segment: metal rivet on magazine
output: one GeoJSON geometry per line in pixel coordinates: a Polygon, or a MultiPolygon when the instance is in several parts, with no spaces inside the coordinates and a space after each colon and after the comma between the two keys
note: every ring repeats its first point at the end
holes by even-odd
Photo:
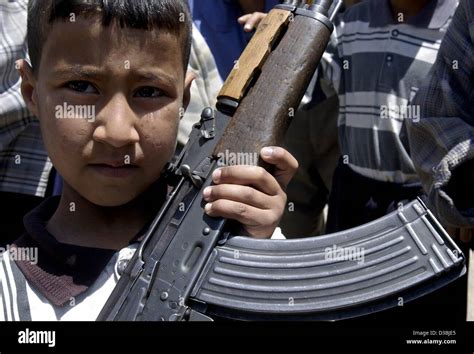
{"type": "Polygon", "coordinates": [[[203,229],[203,234],[207,236],[208,235],[209,235],[211,230],[209,229],[211,228],[207,227],[203,229]]]}
{"type": "Polygon", "coordinates": [[[168,299],[168,293],[166,292],[162,292],[160,296],[160,298],[163,302],[164,301],[168,299]]]}

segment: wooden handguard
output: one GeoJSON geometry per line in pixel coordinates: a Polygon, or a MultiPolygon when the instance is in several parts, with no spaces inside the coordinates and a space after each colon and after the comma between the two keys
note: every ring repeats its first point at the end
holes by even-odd
{"type": "MultiPolygon", "coordinates": [[[[313,18],[304,16],[295,16],[293,21],[289,23],[287,31],[278,45],[265,62],[262,68],[260,77],[246,95],[237,109],[222,138],[214,151],[214,157],[227,152],[238,153],[259,153],[262,147],[281,145],[292,116],[296,111],[325,50],[331,34],[330,30],[321,22],[313,18]]],[[[241,58],[240,66],[245,68],[245,61],[241,58]]],[[[269,167],[264,164],[259,158],[259,166],[269,167]]],[[[232,76],[226,86],[232,86],[232,76]]]]}
{"type": "Polygon", "coordinates": [[[238,102],[241,100],[251,82],[253,77],[263,65],[269,54],[275,42],[290,20],[291,12],[284,10],[276,9],[271,11],[259,26],[252,40],[246,48],[226,80],[217,98],[227,98],[238,102]]]}

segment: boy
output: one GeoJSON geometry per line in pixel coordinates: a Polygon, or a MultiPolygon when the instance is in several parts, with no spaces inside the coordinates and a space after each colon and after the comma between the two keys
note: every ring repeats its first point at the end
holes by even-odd
{"type": "MultiPolygon", "coordinates": [[[[123,265],[131,256],[147,224],[156,213],[164,199],[166,187],[160,177],[163,166],[172,158],[176,144],[180,108],[187,106],[192,75],[186,75],[191,39],[190,17],[184,1],[170,0],[137,0],[131,1],[31,0],[29,4],[28,39],[31,64],[21,61],[22,92],[28,107],[39,119],[46,148],[53,163],[65,182],[61,198],[51,198],[25,217],[26,234],[15,243],[18,257],[14,262],[4,257],[0,276],[3,290],[4,310],[2,316],[7,320],[95,320],[123,269],[123,265]],[[38,256],[32,261],[22,251],[38,249],[38,256]],[[82,113],[72,113],[76,107],[82,107],[82,113]]],[[[262,159],[276,166],[276,179],[261,168],[250,166],[232,166],[217,170],[212,177],[217,186],[204,190],[205,211],[208,215],[224,217],[240,221],[249,237],[267,237],[272,234],[282,214],[286,198],[283,190],[297,167],[297,161],[282,148],[262,149],[262,159]]]]}

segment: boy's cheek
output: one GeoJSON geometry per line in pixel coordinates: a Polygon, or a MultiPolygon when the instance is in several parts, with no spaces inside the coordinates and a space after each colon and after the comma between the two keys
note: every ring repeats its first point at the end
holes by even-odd
{"type": "Polygon", "coordinates": [[[169,162],[175,152],[177,141],[179,122],[179,118],[178,113],[169,117],[155,117],[155,120],[148,121],[142,128],[142,145],[146,153],[148,150],[150,155],[155,156],[161,156],[169,162]]]}
{"type": "Polygon", "coordinates": [[[82,157],[84,148],[88,145],[92,131],[92,126],[87,121],[69,120],[61,120],[49,115],[47,119],[41,119],[41,129],[45,146],[50,156],[59,160],[72,159],[77,161],[82,157]]]}

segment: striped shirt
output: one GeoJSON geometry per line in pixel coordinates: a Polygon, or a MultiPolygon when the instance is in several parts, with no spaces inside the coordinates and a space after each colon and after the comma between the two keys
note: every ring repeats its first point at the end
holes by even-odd
{"type": "Polygon", "coordinates": [[[95,321],[119,279],[118,266],[121,255],[126,254],[128,259],[132,257],[134,249],[125,248],[121,252],[114,255],[92,285],[86,291],[71,298],[65,304],[60,306],[52,304],[39,290],[30,284],[14,260],[7,256],[3,256],[0,262],[0,321],[95,321]]]}
{"type": "MultiPolygon", "coordinates": [[[[474,227],[474,208],[466,210],[458,210],[451,196],[446,193],[444,189],[450,181],[453,171],[466,161],[474,159],[474,92],[473,88],[474,78],[474,2],[470,0],[461,0],[460,5],[449,28],[442,45],[436,62],[430,74],[415,98],[413,103],[421,105],[421,118],[419,122],[409,122],[408,129],[412,157],[424,187],[428,194],[431,206],[436,211],[442,222],[457,227],[474,227]]],[[[472,208],[474,201],[470,200],[472,208]]]]}
{"type": "Polygon", "coordinates": [[[27,0],[0,0],[0,191],[25,194],[41,197],[45,195],[48,179],[52,166],[49,160],[43,144],[38,120],[30,115],[21,96],[20,85],[20,77],[15,67],[15,61],[27,57],[26,34],[27,0]]]}
{"type": "Polygon", "coordinates": [[[53,197],[47,199],[25,216],[24,222],[27,233],[15,241],[13,245],[7,245],[6,249],[0,249],[0,320],[8,321],[29,320],[40,321],[75,320],[95,320],[111,293],[119,278],[119,264],[130,259],[137,247],[136,242],[118,252],[110,250],[78,246],[60,243],[47,231],[47,223],[57,208],[61,197],[53,197]]]}
{"type": "Polygon", "coordinates": [[[338,122],[341,153],[345,162],[356,172],[366,177],[385,182],[402,183],[416,182],[418,178],[407,147],[405,121],[409,119],[419,119],[418,110],[409,104],[434,63],[442,40],[457,5],[457,0],[431,0],[419,14],[411,18],[393,15],[389,0],[367,0],[348,9],[336,22],[336,26],[331,43],[323,58],[322,69],[323,80],[329,81],[339,97],[340,107],[338,122]]]}

